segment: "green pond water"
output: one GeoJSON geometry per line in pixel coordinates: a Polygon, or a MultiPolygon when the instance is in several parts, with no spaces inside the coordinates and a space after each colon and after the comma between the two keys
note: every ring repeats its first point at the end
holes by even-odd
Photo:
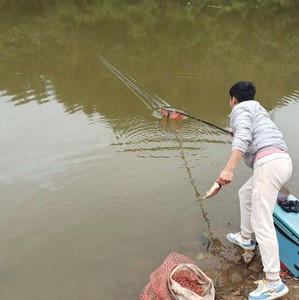
{"type": "MultiPolygon", "coordinates": [[[[180,122],[167,122],[147,101],[143,102],[100,62],[98,55],[104,57],[151,95],[160,97],[173,107],[223,127],[228,126],[229,104],[228,88],[238,80],[252,80],[258,89],[256,97],[268,111],[283,133],[293,159],[294,173],[287,185],[293,195],[299,196],[299,152],[298,131],[299,109],[299,6],[295,1],[136,1],[1,1],[0,6],[0,238],[0,298],[7,300],[48,300],[137,299],[149,276],[170,252],[179,252],[197,261],[203,270],[215,269],[223,272],[222,266],[230,262],[236,251],[226,240],[226,234],[239,228],[238,188],[252,173],[242,162],[236,171],[234,181],[222,189],[217,196],[205,201],[200,200],[225,165],[230,152],[231,137],[190,118],[180,122]]],[[[220,290],[231,284],[225,271],[215,287],[220,290]]]]}

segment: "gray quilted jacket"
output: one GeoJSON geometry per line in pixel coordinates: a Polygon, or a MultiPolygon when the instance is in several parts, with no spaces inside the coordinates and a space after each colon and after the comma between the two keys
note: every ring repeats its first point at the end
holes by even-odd
{"type": "Polygon", "coordinates": [[[240,103],[233,107],[230,117],[230,125],[234,134],[232,145],[232,150],[238,149],[244,153],[244,161],[249,167],[253,168],[254,161],[257,153],[262,150],[269,148],[274,147],[287,151],[287,146],[280,131],[270,118],[267,112],[257,101],[249,100],[240,103]]]}

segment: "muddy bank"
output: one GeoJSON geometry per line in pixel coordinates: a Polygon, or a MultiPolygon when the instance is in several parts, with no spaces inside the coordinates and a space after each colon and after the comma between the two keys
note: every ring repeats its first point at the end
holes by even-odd
{"type": "MultiPolygon", "coordinates": [[[[224,263],[221,269],[207,269],[205,272],[214,282],[216,293],[216,300],[243,300],[248,299],[248,294],[258,286],[253,282],[263,278],[262,266],[260,254],[256,252],[253,257],[245,253],[245,255],[240,249],[231,261],[224,263]]],[[[299,281],[294,278],[290,273],[282,279],[287,285],[289,289],[289,293],[280,299],[289,300],[299,300],[299,281]]],[[[200,259],[196,261],[200,264],[200,259]]]]}

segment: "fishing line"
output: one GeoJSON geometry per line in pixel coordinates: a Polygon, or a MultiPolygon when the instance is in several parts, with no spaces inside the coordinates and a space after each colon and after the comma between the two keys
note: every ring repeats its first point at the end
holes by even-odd
{"type": "MultiPolygon", "coordinates": [[[[123,74],[103,57],[97,54],[97,58],[130,89],[148,108],[153,109],[144,101],[143,97],[149,101],[155,108],[159,110],[162,115],[166,116],[167,120],[174,119],[174,120],[179,116],[184,116],[194,120],[198,121],[207,125],[215,128],[227,134],[231,133],[227,130],[222,128],[209,122],[190,115],[180,110],[175,109],[170,107],[170,105],[162,99],[158,97],[160,104],[152,97],[123,74]]],[[[196,199],[197,199],[200,205],[201,211],[202,216],[205,221],[207,227],[208,235],[211,240],[207,247],[207,250],[210,249],[211,253],[217,255],[222,262],[226,262],[227,260],[216,248],[217,243],[218,239],[215,238],[211,229],[211,224],[207,214],[203,206],[203,203],[193,177],[184,152],[182,143],[179,139],[176,132],[176,138],[180,148],[181,156],[185,166],[188,175],[189,181],[194,190],[196,199]]]]}
{"type": "MultiPolygon", "coordinates": [[[[97,55],[97,58],[112,72],[124,83],[133,91],[135,95],[137,95],[136,92],[143,96],[144,97],[148,100],[157,108],[162,108],[151,96],[139,87],[123,74],[115,67],[111,64],[104,58],[101,56],[97,55]]],[[[144,101],[142,98],[143,103],[144,103],[149,107],[144,101]]],[[[140,95],[139,98],[141,99],[140,95]]]]}
{"type": "Polygon", "coordinates": [[[196,199],[199,204],[201,210],[201,214],[206,224],[206,226],[210,240],[207,246],[207,251],[209,251],[213,254],[217,256],[222,263],[226,263],[228,260],[217,248],[217,243],[223,244],[216,238],[215,238],[211,228],[211,223],[208,217],[208,213],[205,210],[203,206],[203,202],[200,194],[196,186],[195,181],[192,175],[190,166],[189,165],[185,154],[183,148],[183,144],[181,140],[179,138],[176,131],[175,132],[176,140],[177,140],[181,154],[181,157],[184,163],[183,164],[185,167],[188,175],[189,181],[194,191],[196,199]]]}

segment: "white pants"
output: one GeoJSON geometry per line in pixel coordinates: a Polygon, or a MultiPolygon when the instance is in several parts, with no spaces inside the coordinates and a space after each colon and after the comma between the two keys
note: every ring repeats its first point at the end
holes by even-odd
{"type": "Polygon", "coordinates": [[[292,163],[291,159],[283,158],[280,158],[266,162],[255,168],[253,176],[243,185],[239,191],[239,195],[241,216],[241,233],[244,237],[251,238],[253,233],[254,233],[259,246],[264,270],[267,279],[274,280],[279,279],[280,264],[278,243],[275,229],[273,221],[273,213],[279,190],[280,190],[283,184],[289,180],[292,172],[292,163]]]}

